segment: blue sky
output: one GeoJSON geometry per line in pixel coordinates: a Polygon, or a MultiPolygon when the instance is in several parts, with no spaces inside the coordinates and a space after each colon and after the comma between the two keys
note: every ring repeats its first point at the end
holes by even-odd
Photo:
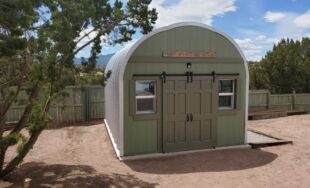
{"type": "MultiPolygon", "coordinates": [[[[259,60],[265,55],[267,51],[272,49],[274,43],[276,43],[282,38],[292,38],[296,40],[306,37],[310,37],[310,0],[153,0],[151,6],[157,9],[159,13],[159,18],[155,26],[155,28],[182,21],[196,21],[204,23],[220,30],[231,36],[239,45],[242,49],[245,55],[248,60],[259,60]]],[[[114,46],[103,44],[102,54],[114,53],[126,44],[114,46]]],[[[77,55],[87,57],[89,53],[89,47],[77,55]]],[[[135,34],[132,42],[136,41],[143,36],[139,34],[135,34]]]]}

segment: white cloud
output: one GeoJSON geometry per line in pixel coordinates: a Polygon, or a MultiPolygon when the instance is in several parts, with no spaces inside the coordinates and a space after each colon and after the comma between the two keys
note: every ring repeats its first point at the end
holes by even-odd
{"type": "Polygon", "coordinates": [[[275,22],[282,20],[284,17],[285,19],[285,13],[280,12],[276,12],[268,11],[266,12],[264,17],[267,22],[272,22],[270,23],[275,22]]]}
{"type": "Polygon", "coordinates": [[[216,0],[218,1],[210,0],[181,0],[177,3],[169,6],[164,6],[164,3],[169,0],[155,0],[151,2],[151,7],[156,8],[159,14],[159,17],[156,24],[156,27],[159,27],[170,24],[183,21],[192,21],[201,22],[210,25],[212,25],[213,18],[216,16],[222,16],[228,12],[233,12],[237,10],[235,3],[236,0],[216,0]]]}
{"type": "Polygon", "coordinates": [[[247,60],[257,61],[261,59],[264,53],[265,49],[265,47],[263,43],[262,44],[260,40],[259,43],[257,40],[248,38],[243,38],[245,39],[234,39],[236,42],[240,47],[244,53],[247,60]]]}
{"type": "Polygon", "coordinates": [[[235,39],[236,43],[242,48],[244,48],[252,50],[257,50],[262,49],[262,46],[258,45],[255,45],[253,41],[254,40],[249,39],[251,38],[246,38],[244,39],[235,39]]]}
{"type": "Polygon", "coordinates": [[[267,37],[264,35],[259,35],[254,39],[261,41],[261,40],[265,40],[267,37]]]}
{"type": "MultiPolygon", "coordinates": [[[[75,39],[76,42],[79,41],[76,46],[76,49],[81,47],[91,40],[95,38],[98,32],[96,31],[90,32],[94,29],[91,27],[86,29],[85,29],[80,32],[79,37],[75,39]],[[86,37],[82,38],[82,37],[86,35],[87,35],[86,37]]],[[[84,47],[84,49],[83,49],[76,54],[76,57],[90,57],[91,45],[87,45],[89,46],[84,47]]],[[[106,50],[110,47],[108,43],[109,39],[108,35],[104,35],[106,36],[101,36],[101,41],[102,51],[105,50],[106,50]]]]}
{"type": "Polygon", "coordinates": [[[279,12],[267,11],[265,14],[265,20],[268,22],[273,23],[273,27],[269,28],[270,33],[261,33],[257,30],[239,28],[238,31],[245,37],[243,38],[235,39],[235,40],[241,48],[245,55],[248,60],[260,60],[266,53],[266,51],[271,50],[273,46],[273,44],[277,44],[281,39],[285,38],[289,38],[295,40],[301,40],[302,37],[310,37],[310,9],[306,12],[301,14],[294,12],[279,12]]]}
{"type": "MultiPolygon", "coordinates": [[[[85,29],[81,31],[79,37],[74,40],[76,41],[80,40],[77,44],[77,48],[81,47],[82,46],[91,40],[95,38],[98,32],[96,31],[90,32],[94,29],[91,27],[86,29],[85,29]],[[86,35],[88,35],[82,39],[81,38],[86,35]]],[[[108,42],[109,38],[107,35],[105,36],[101,36],[102,45],[108,42]]]]}
{"type": "MultiPolygon", "coordinates": [[[[289,38],[295,40],[299,40],[303,37],[307,36],[307,33],[309,33],[310,25],[310,10],[302,14],[299,14],[295,12],[289,12],[281,13],[277,12],[284,18],[273,19],[278,21],[274,21],[274,32],[272,32],[270,36],[263,40],[266,43],[271,43],[271,42],[276,43],[281,40],[279,39],[285,38],[289,38]]],[[[265,15],[269,13],[276,13],[274,12],[268,11],[265,15]]]]}
{"type": "Polygon", "coordinates": [[[250,44],[252,40],[248,38],[244,38],[246,39],[235,39],[236,43],[240,46],[246,46],[250,44]]]}
{"type": "Polygon", "coordinates": [[[256,30],[250,29],[238,28],[237,31],[241,34],[247,36],[260,35],[260,33],[256,30]]]}
{"type": "Polygon", "coordinates": [[[80,42],[78,42],[77,46],[78,48],[82,46],[88,42],[89,41],[93,39],[97,34],[97,32],[94,32],[96,31],[90,33],[89,35],[82,39],[81,38],[92,30],[94,29],[92,28],[87,28],[89,29],[85,29],[81,31],[79,37],[75,39],[77,40],[74,41],[78,41],[80,40],[80,42]]]}
{"type": "Polygon", "coordinates": [[[310,28],[310,10],[307,11],[307,12],[295,18],[294,22],[297,27],[306,28],[310,28]]]}
{"type": "Polygon", "coordinates": [[[266,53],[266,51],[271,50],[271,49],[273,46],[273,44],[278,43],[280,39],[275,37],[269,37],[265,35],[261,34],[252,33],[251,35],[248,35],[248,37],[240,39],[234,39],[235,41],[240,47],[244,53],[247,60],[256,61],[258,61],[262,59],[262,58],[266,53]]]}

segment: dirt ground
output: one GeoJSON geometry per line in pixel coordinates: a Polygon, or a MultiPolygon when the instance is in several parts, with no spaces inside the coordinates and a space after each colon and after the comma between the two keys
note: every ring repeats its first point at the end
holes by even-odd
{"type": "Polygon", "coordinates": [[[89,126],[78,126],[44,131],[33,149],[25,159],[22,165],[5,182],[0,180],[0,187],[20,187],[25,178],[32,178],[31,187],[113,187],[231,187],[295,187],[310,187],[310,115],[303,115],[275,119],[251,121],[249,127],[282,138],[294,141],[293,145],[274,146],[261,149],[235,149],[197,153],[158,159],[151,159],[127,162],[120,162],[116,158],[103,123],[89,126]]]}

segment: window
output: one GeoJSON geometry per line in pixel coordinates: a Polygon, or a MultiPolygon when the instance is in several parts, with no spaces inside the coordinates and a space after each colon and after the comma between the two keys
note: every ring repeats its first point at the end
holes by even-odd
{"type": "Polygon", "coordinates": [[[236,88],[235,80],[219,80],[219,109],[234,109],[235,107],[235,86],[236,88]]]}
{"type": "Polygon", "coordinates": [[[142,114],[155,113],[156,111],[156,81],[152,81],[140,80],[142,81],[137,81],[135,82],[136,98],[136,114],[142,114]]]}

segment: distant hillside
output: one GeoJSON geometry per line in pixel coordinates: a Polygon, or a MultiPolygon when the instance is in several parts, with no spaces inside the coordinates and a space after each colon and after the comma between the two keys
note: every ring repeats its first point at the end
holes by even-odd
{"type": "MultiPolygon", "coordinates": [[[[106,67],[107,64],[110,59],[114,54],[109,54],[105,55],[99,55],[97,59],[97,66],[106,67]]],[[[81,59],[83,58],[75,58],[75,62],[76,64],[80,64],[81,63],[81,59]]]]}

